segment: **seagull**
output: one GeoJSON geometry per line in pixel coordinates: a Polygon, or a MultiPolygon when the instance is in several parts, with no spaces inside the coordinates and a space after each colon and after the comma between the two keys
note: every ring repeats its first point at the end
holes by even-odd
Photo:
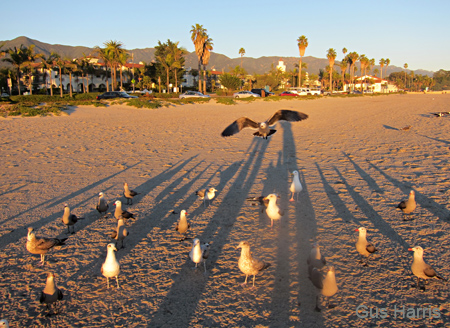
{"type": "Polygon", "coordinates": [[[9,328],[9,323],[7,319],[1,319],[0,322],[0,328],[9,328]]]}
{"type": "Polygon", "coordinates": [[[115,277],[116,278],[117,288],[121,288],[119,287],[118,276],[120,272],[120,265],[116,258],[114,251],[117,251],[117,249],[114,244],[115,243],[111,243],[107,245],[107,254],[106,259],[101,268],[101,272],[107,279],[107,288],[109,288],[109,278],[115,277]]]}
{"type": "Polygon", "coordinates": [[[122,202],[118,200],[113,204],[116,206],[115,213],[114,215],[117,220],[121,217],[125,219],[134,218],[134,214],[131,213],[122,209],[122,202]]]}
{"type": "Polygon", "coordinates": [[[307,260],[308,268],[310,272],[313,268],[321,269],[326,265],[326,261],[324,257],[321,254],[320,250],[320,246],[318,242],[314,243],[307,260]]]}
{"type": "Polygon", "coordinates": [[[180,218],[178,222],[176,224],[175,230],[179,232],[182,236],[183,234],[183,239],[180,240],[180,242],[186,239],[186,235],[189,228],[190,228],[190,224],[188,222],[186,217],[188,214],[185,209],[180,212],[180,218]]]}
{"type": "MultiPolygon", "coordinates": [[[[329,302],[329,298],[336,294],[338,290],[335,275],[335,271],[333,267],[329,267],[326,275],[324,279],[318,268],[312,268],[309,278],[315,287],[321,291],[321,294],[327,298],[327,303],[329,308],[333,308],[332,307],[329,302]]],[[[321,311],[318,305],[320,296],[318,294],[316,297],[316,306],[315,310],[319,312],[321,311]]]]}
{"type": "Polygon", "coordinates": [[[415,209],[416,208],[415,193],[412,189],[409,194],[409,196],[408,200],[404,200],[399,203],[397,207],[398,208],[403,212],[403,219],[405,222],[406,214],[411,214],[415,209]]]}
{"type": "Polygon", "coordinates": [[[249,275],[253,275],[253,287],[255,287],[255,277],[260,271],[264,270],[270,266],[270,263],[267,263],[260,260],[252,257],[250,250],[250,244],[246,241],[241,241],[237,248],[241,248],[241,253],[240,257],[238,261],[238,266],[241,271],[246,275],[245,282],[241,285],[243,286],[247,284],[247,279],[249,275]]]}
{"type": "Polygon", "coordinates": [[[190,259],[195,263],[195,268],[197,268],[198,264],[202,262],[204,263],[204,268],[206,274],[206,259],[208,258],[209,254],[209,248],[210,244],[209,243],[205,243],[201,245],[200,244],[200,240],[196,237],[193,241],[193,246],[189,254],[190,259]]]}
{"type": "MultiPolygon", "coordinates": [[[[264,211],[264,209],[266,209],[269,203],[269,201],[267,198],[267,196],[261,196],[257,197],[247,197],[246,200],[249,201],[254,201],[258,202],[261,208],[261,213],[265,212],[264,211]]],[[[277,198],[280,198],[278,195],[277,198]]],[[[253,205],[255,205],[254,203],[253,205]]]]}
{"type": "Polygon", "coordinates": [[[124,220],[123,218],[119,218],[117,225],[117,228],[112,232],[111,237],[112,239],[116,239],[117,240],[116,244],[116,248],[120,249],[123,248],[124,248],[124,240],[129,234],[125,226],[124,220]],[[119,243],[120,242],[121,247],[118,247],[119,243]]]}
{"type": "Polygon", "coordinates": [[[355,231],[359,231],[359,237],[357,242],[356,243],[356,248],[359,253],[360,253],[361,257],[361,263],[363,257],[366,256],[366,260],[364,266],[368,265],[369,258],[371,254],[377,251],[373,244],[368,242],[366,238],[367,229],[363,227],[359,227],[361,228],[355,229],[355,231]]]}
{"type": "Polygon", "coordinates": [[[45,265],[45,255],[49,250],[55,246],[59,246],[63,245],[67,238],[60,239],[54,238],[40,237],[36,237],[32,227],[28,227],[28,231],[26,247],[29,252],[33,254],[41,254],[41,265],[45,265]]]}
{"type": "Polygon", "coordinates": [[[268,216],[271,220],[271,229],[273,226],[273,221],[276,220],[280,220],[284,213],[279,207],[276,202],[278,197],[277,194],[269,194],[266,198],[269,202],[266,209],[266,212],[268,216]]]}
{"type": "Polygon", "coordinates": [[[71,226],[73,227],[72,234],[75,233],[74,225],[76,224],[78,220],[85,219],[83,218],[79,218],[75,215],[70,213],[70,209],[68,205],[69,204],[64,204],[64,213],[62,218],[62,222],[66,225],[67,225],[68,231],[67,233],[70,233],[70,231],[69,227],[71,226]]]}
{"type": "Polygon", "coordinates": [[[292,194],[290,199],[288,200],[290,201],[294,201],[294,195],[296,192],[297,196],[297,202],[299,193],[303,190],[303,188],[299,178],[299,172],[295,170],[293,172],[294,177],[292,183],[290,187],[290,191],[292,194]]]}
{"type": "MultiPolygon", "coordinates": [[[[442,279],[440,280],[448,281],[437,274],[435,270],[429,265],[424,262],[423,258],[423,254],[424,250],[421,246],[416,246],[408,249],[408,250],[414,252],[414,257],[411,269],[413,273],[417,278],[417,287],[421,286],[420,285],[420,279],[425,279],[425,280],[433,278],[442,279]]],[[[423,286],[422,290],[425,290],[425,286],[423,286]]]]}
{"type": "Polygon", "coordinates": [[[50,312],[50,308],[51,304],[63,299],[63,294],[61,290],[57,288],[57,287],[54,280],[55,276],[53,273],[48,273],[47,276],[46,285],[45,289],[41,292],[40,299],[40,303],[45,303],[48,311],[49,310],[50,312]]]}
{"type": "Polygon", "coordinates": [[[207,203],[209,204],[211,200],[215,197],[215,192],[217,192],[217,190],[216,189],[211,187],[205,190],[202,190],[196,191],[196,195],[204,202],[204,206],[206,207],[206,203],[205,205],[206,200],[210,201],[207,203]]]}
{"type": "Polygon", "coordinates": [[[269,127],[273,125],[278,121],[283,120],[293,122],[304,120],[308,118],[308,115],[300,112],[290,110],[282,109],[273,114],[270,118],[263,122],[258,123],[246,117],[242,117],[238,119],[231,124],[222,132],[222,136],[225,137],[231,136],[241,131],[242,129],[247,128],[257,129],[258,131],[252,135],[260,137],[266,139],[270,136],[276,132],[276,130],[269,127]]]}
{"type": "Polygon", "coordinates": [[[439,112],[435,113],[431,113],[437,117],[442,117],[446,115],[449,115],[450,113],[450,112],[439,112]]]}
{"type": "Polygon", "coordinates": [[[134,190],[130,190],[127,183],[124,183],[124,190],[123,194],[126,199],[127,199],[127,205],[132,205],[133,203],[133,197],[140,194],[140,193],[135,192],[134,190]]]}
{"type": "Polygon", "coordinates": [[[99,212],[100,216],[104,213],[106,213],[109,208],[109,206],[103,192],[100,192],[99,194],[98,203],[96,207],[97,211],[99,212]]]}

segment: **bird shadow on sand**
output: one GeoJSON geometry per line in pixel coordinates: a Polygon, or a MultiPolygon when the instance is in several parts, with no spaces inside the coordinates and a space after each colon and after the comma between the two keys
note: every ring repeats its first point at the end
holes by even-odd
{"type": "MultiPolygon", "coordinates": [[[[444,206],[436,202],[432,199],[428,197],[416,190],[415,191],[415,199],[417,204],[423,208],[425,208],[435,216],[443,223],[445,222],[449,222],[450,216],[450,211],[444,206]]],[[[381,169],[374,164],[373,163],[369,163],[371,167],[377,171],[396,187],[401,190],[403,195],[407,195],[411,189],[413,189],[410,183],[405,183],[385,173],[385,171],[381,169]]]]}
{"type": "MultiPolygon", "coordinates": [[[[221,201],[215,208],[214,219],[209,222],[200,234],[194,236],[202,241],[212,241],[214,246],[211,248],[209,257],[207,261],[207,267],[213,267],[220,272],[221,270],[218,260],[224,247],[228,242],[229,237],[241,209],[245,202],[245,196],[251,189],[261,167],[262,163],[262,159],[270,141],[259,139],[253,139],[251,147],[249,149],[247,159],[243,162],[234,163],[221,174],[221,181],[219,185],[223,186],[235,176],[237,176],[230,187],[230,191],[222,197],[221,201]],[[236,198],[235,192],[239,191],[244,196],[241,198],[236,198]]],[[[186,260],[182,265],[181,269],[178,275],[174,278],[174,282],[165,298],[151,319],[151,326],[161,326],[168,322],[168,312],[170,312],[170,317],[177,317],[177,327],[189,327],[192,318],[195,314],[196,309],[206,286],[208,279],[200,279],[190,280],[189,272],[191,271],[192,263],[186,255],[186,260]],[[179,295],[183,295],[182,299],[179,295]]],[[[215,321],[208,322],[206,317],[203,324],[213,326],[215,321]]]]}
{"type": "MultiPolygon", "coordinates": [[[[24,214],[31,212],[43,206],[49,210],[55,206],[61,206],[61,212],[59,209],[52,214],[44,218],[38,219],[31,224],[29,224],[18,227],[13,231],[0,237],[0,248],[6,247],[9,243],[14,242],[27,235],[26,234],[25,230],[30,226],[37,230],[43,226],[61,217],[62,219],[63,204],[68,201],[77,196],[87,192],[95,188],[109,180],[121,174],[139,164],[139,163],[132,165],[105,178],[101,179],[62,198],[56,197],[51,200],[47,200],[27,209],[27,210],[12,216],[2,222],[4,223],[17,218],[24,214]]],[[[92,201],[93,196],[88,198],[77,204],[79,205],[87,202],[92,201]]],[[[83,217],[87,217],[86,212],[85,214],[76,216],[83,217]]],[[[87,224],[89,220],[85,220],[87,224]]]]}
{"type": "Polygon", "coordinates": [[[398,131],[400,129],[386,125],[384,125],[382,126],[386,129],[394,130],[398,131]]]}

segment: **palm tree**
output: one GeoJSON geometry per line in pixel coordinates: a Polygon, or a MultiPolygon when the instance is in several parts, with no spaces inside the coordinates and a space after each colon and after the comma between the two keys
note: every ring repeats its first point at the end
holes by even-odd
{"type": "Polygon", "coordinates": [[[306,48],[308,45],[308,39],[303,35],[297,39],[299,50],[300,57],[299,64],[299,70],[298,87],[301,87],[301,80],[302,62],[302,58],[304,55],[306,48]]]}
{"type": "MultiPolygon", "coordinates": [[[[360,66],[361,74],[361,78],[364,76],[364,85],[366,81],[366,70],[369,65],[369,59],[365,56],[367,55],[363,54],[359,56],[360,66]]],[[[361,79],[361,92],[363,89],[363,80],[361,79]]]]}
{"type": "Polygon", "coordinates": [[[354,87],[354,85],[353,87],[354,79],[354,68],[359,58],[359,57],[358,53],[354,52],[352,52],[347,55],[348,61],[350,64],[350,78],[352,86],[352,91],[354,87]]]}
{"type": "Polygon", "coordinates": [[[62,71],[65,66],[65,61],[57,54],[55,54],[54,59],[54,66],[58,67],[59,71],[59,76],[60,92],[60,96],[62,99],[63,95],[63,91],[62,76],[62,71]]]}
{"type": "Polygon", "coordinates": [[[182,47],[180,48],[178,47],[179,43],[180,42],[176,42],[174,43],[170,42],[169,45],[169,51],[172,55],[174,61],[172,65],[174,70],[175,83],[175,87],[176,87],[178,91],[178,69],[181,69],[184,65],[184,57],[187,53],[186,49],[182,47]]]}
{"type": "Polygon", "coordinates": [[[380,68],[381,68],[380,71],[380,78],[382,81],[382,74],[383,68],[385,64],[385,60],[386,59],[382,58],[379,60],[380,68]]]}
{"type": "Polygon", "coordinates": [[[407,86],[406,81],[406,69],[408,68],[408,64],[406,62],[403,67],[404,67],[405,71],[405,90],[407,86]]]}
{"type": "Polygon", "coordinates": [[[329,48],[327,53],[327,57],[329,61],[330,73],[330,88],[331,92],[333,92],[332,77],[333,68],[336,56],[337,56],[335,49],[331,48],[329,48]]]}
{"type": "Polygon", "coordinates": [[[385,74],[387,77],[387,67],[388,67],[390,63],[390,59],[388,58],[386,59],[385,60],[385,74]]]}
{"type": "Polygon", "coordinates": [[[207,39],[207,33],[206,35],[207,30],[201,25],[197,24],[191,26],[191,40],[193,41],[195,49],[196,54],[198,58],[199,83],[198,90],[200,93],[202,86],[200,76],[203,52],[204,48],[204,43],[207,39]]]}
{"type": "Polygon", "coordinates": [[[121,89],[123,89],[123,82],[122,67],[125,66],[130,56],[126,51],[124,51],[120,53],[118,59],[119,68],[120,80],[121,89]]]}
{"type": "Polygon", "coordinates": [[[112,87],[113,91],[116,89],[117,78],[116,73],[117,68],[120,66],[120,59],[124,52],[126,52],[126,50],[122,47],[124,46],[122,42],[109,40],[111,41],[104,42],[104,46],[106,47],[106,51],[108,55],[111,67],[113,71],[112,83],[112,87]]]}
{"type": "MultiPolygon", "coordinates": [[[[52,73],[54,65],[54,62],[57,55],[56,53],[52,52],[48,58],[47,59],[44,55],[41,59],[41,60],[44,70],[46,70],[47,73],[48,71],[50,86],[50,95],[53,96],[53,84],[52,73]]],[[[44,76],[46,84],[47,89],[47,80],[45,77],[45,73],[44,76]]]]}
{"type": "Polygon", "coordinates": [[[106,49],[107,48],[101,48],[97,46],[94,48],[96,53],[99,58],[105,65],[106,88],[107,92],[109,91],[109,84],[108,71],[108,67],[111,67],[111,71],[112,69],[112,64],[110,58],[110,56],[106,49]]]}
{"type": "Polygon", "coordinates": [[[243,65],[243,57],[245,54],[245,50],[244,48],[240,48],[239,51],[239,53],[241,57],[241,69],[243,65]]]}
{"type": "Polygon", "coordinates": [[[18,50],[16,47],[6,50],[6,51],[9,56],[9,58],[7,58],[1,59],[5,62],[12,64],[16,71],[16,75],[18,88],[18,94],[20,95],[21,93],[20,86],[21,70],[22,66],[25,61],[25,59],[24,52],[28,49],[24,46],[22,44],[18,50]]]}
{"type": "Polygon", "coordinates": [[[208,35],[207,38],[204,43],[203,55],[202,56],[203,72],[204,76],[203,83],[203,90],[205,94],[206,92],[206,67],[208,63],[210,58],[211,52],[213,49],[213,39],[211,39],[208,35]]]}
{"type": "Polygon", "coordinates": [[[342,79],[342,91],[344,91],[345,79],[345,74],[347,69],[349,65],[347,60],[345,57],[341,62],[341,64],[339,65],[341,69],[342,79]]]}

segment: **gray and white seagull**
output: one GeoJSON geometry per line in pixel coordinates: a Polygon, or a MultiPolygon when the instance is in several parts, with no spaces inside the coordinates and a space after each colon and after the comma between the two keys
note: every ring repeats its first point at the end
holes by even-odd
{"type": "Polygon", "coordinates": [[[252,135],[260,137],[266,139],[270,136],[276,132],[276,130],[270,127],[279,121],[283,120],[291,122],[295,122],[307,119],[308,115],[300,112],[291,110],[281,109],[274,113],[270,118],[263,122],[259,123],[251,119],[246,117],[242,117],[238,119],[231,124],[223,131],[221,135],[225,137],[231,136],[240,132],[243,128],[248,128],[256,129],[259,130],[252,135]]]}

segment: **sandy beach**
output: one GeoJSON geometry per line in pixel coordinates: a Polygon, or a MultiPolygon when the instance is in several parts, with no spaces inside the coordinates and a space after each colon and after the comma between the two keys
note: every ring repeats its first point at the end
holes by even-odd
{"type": "Polygon", "coordinates": [[[213,103],[180,105],[152,110],[116,105],[103,108],[77,106],[61,116],[0,119],[1,160],[0,221],[0,275],[1,316],[14,327],[450,327],[450,292],[448,283],[432,279],[427,283],[425,292],[411,286],[417,281],[411,270],[413,255],[407,248],[418,245],[424,248],[424,259],[443,277],[450,278],[450,116],[436,117],[431,113],[450,110],[450,94],[418,94],[308,100],[258,101],[230,106],[213,103]],[[125,240],[125,248],[115,252],[121,267],[118,290],[113,279],[109,290],[100,271],[116,220],[111,214],[116,200],[126,201],[122,194],[124,181],[139,194],[126,209],[136,216],[125,223],[130,234],[125,240]],[[327,308],[322,297],[321,312],[314,311],[317,291],[308,278],[306,259],[315,240],[320,243],[328,264],[335,267],[339,291],[331,300],[335,307],[327,308]],[[238,117],[247,116],[257,121],[264,121],[279,109],[296,110],[310,115],[306,121],[292,123],[280,122],[276,124],[277,133],[267,140],[253,137],[249,128],[230,138],[221,138],[221,131],[238,117]],[[246,276],[238,269],[239,242],[248,240],[254,256],[272,264],[256,277],[255,288],[241,286],[246,276]],[[65,246],[52,248],[47,255],[45,267],[39,266],[39,255],[30,254],[25,247],[28,227],[34,227],[37,236],[68,238],[65,246]],[[47,272],[55,273],[57,286],[65,293],[57,314],[49,316],[39,297],[45,286],[47,272]],[[270,229],[270,218],[246,197],[274,193],[281,196],[278,203],[285,212],[285,216],[270,229]],[[378,249],[365,268],[361,263],[355,247],[357,227],[367,228],[369,239],[378,249]],[[211,244],[205,275],[201,266],[196,270],[188,255],[194,237],[211,244]],[[407,198],[410,190],[415,190],[417,205],[412,221],[404,221],[396,204],[407,198]],[[75,224],[75,234],[69,235],[61,219],[66,202],[74,215],[85,218],[75,224]],[[186,209],[191,228],[183,243],[174,228],[182,209],[186,209]],[[303,187],[298,202],[289,202],[292,170],[298,170],[303,187]],[[109,218],[101,218],[95,208],[99,192],[103,192],[110,204],[109,218]],[[194,193],[208,187],[217,188],[216,197],[206,208],[194,193]]]}

